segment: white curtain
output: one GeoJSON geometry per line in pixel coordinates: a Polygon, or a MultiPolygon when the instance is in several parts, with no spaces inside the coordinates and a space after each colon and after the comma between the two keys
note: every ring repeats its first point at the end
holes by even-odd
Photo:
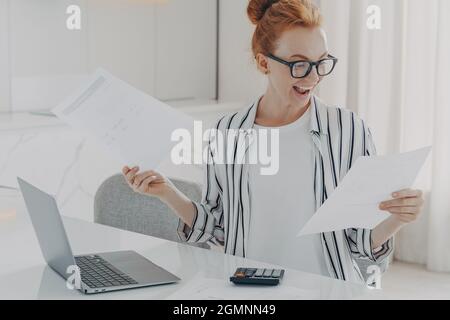
{"type": "Polygon", "coordinates": [[[450,272],[450,46],[450,0],[316,0],[324,16],[330,52],[340,59],[336,72],[322,83],[318,93],[326,102],[346,107],[356,112],[368,122],[373,132],[379,154],[403,152],[429,145],[433,145],[433,151],[414,186],[425,191],[426,203],[423,214],[419,220],[403,228],[396,237],[395,259],[424,264],[431,270],[450,272]],[[370,30],[366,24],[369,15],[366,10],[371,4],[381,8],[381,29],[370,30]]]}

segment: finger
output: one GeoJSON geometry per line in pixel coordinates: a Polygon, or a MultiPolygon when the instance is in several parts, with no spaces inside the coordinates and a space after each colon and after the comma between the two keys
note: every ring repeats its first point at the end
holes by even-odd
{"type": "Polygon", "coordinates": [[[126,175],[127,181],[132,184],[133,182],[133,180],[135,176],[139,169],[138,167],[135,167],[131,169],[126,175]]]}
{"type": "Polygon", "coordinates": [[[132,179],[133,179],[137,171],[135,168],[133,168],[129,170],[125,176],[128,183],[132,183],[132,179]]]}
{"type": "Polygon", "coordinates": [[[414,221],[417,220],[418,216],[417,215],[409,214],[402,214],[396,213],[395,216],[397,219],[403,222],[409,223],[414,221]]]}
{"type": "Polygon", "coordinates": [[[421,197],[422,195],[422,191],[420,190],[414,190],[409,188],[407,189],[403,189],[392,193],[392,197],[396,198],[411,197],[421,197]]]}
{"type": "Polygon", "coordinates": [[[402,214],[417,215],[419,212],[420,211],[418,207],[414,206],[407,206],[403,207],[395,207],[388,210],[391,214],[402,214]]]}
{"type": "Polygon", "coordinates": [[[420,198],[415,197],[413,198],[403,198],[390,200],[381,202],[379,206],[380,209],[385,209],[393,207],[412,206],[420,206],[423,204],[423,200],[420,198]]]}
{"type": "Polygon", "coordinates": [[[130,168],[130,167],[125,165],[122,169],[122,172],[125,174],[129,172],[130,170],[138,168],[138,166],[135,166],[130,168]]]}
{"type": "Polygon", "coordinates": [[[154,182],[157,178],[157,176],[153,175],[152,175],[143,180],[141,184],[138,189],[141,192],[147,192],[149,189],[152,182],[154,182]]]}
{"type": "Polygon", "coordinates": [[[122,169],[122,173],[125,175],[129,172],[130,168],[128,166],[124,166],[122,169]]]}
{"type": "Polygon", "coordinates": [[[138,187],[140,187],[139,186],[143,180],[152,175],[154,175],[154,172],[150,171],[146,171],[144,172],[139,174],[138,173],[134,179],[133,186],[138,187]]]}
{"type": "Polygon", "coordinates": [[[134,184],[138,185],[145,179],[150,175],[156,175],[155,171],[151,170],[150,170],[137,174],[134,180],[134,184]]]}

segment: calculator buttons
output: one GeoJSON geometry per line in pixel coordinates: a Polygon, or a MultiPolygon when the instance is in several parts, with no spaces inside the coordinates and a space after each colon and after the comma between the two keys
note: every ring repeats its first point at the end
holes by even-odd
{"type": "Polygon", "coordinates": [[[282,274],[282,270],[278,269],[274,270],[271,276],[274,278],[279,278],[282,274]]]}
{"type": "Polygon", "coordinates": [[[278,285],[284,274],[284,270],[280,269],[250,268],[237,268],[234,274],[229,280],[237,284],[247,284],[270,285],[278,285]]]}
{"type": "Polygon", "coordinates": [[[245,273],[246,278],[247,277],[249,277],[253,276],[254,272],[255,273],[257,269],[247,269],[245,273]]]}
{"type": "Polygon", "coordinates": [[[263,275],[263,277],[271,277],[272,271],[274,270],[270,269],[265,269],[263,275]]]}
{"type": "Polygon", "coordinates": [[[263,273],[265,269],[258,269],[255,274],[254,276],[257,277],[262,277],[263,275],[263,273]]]}

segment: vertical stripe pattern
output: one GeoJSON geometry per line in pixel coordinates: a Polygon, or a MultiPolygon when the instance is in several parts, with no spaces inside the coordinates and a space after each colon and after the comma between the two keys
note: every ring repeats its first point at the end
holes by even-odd
{"type": "MultiPolygon", "coordinates": [[[[260,96],[250,107],[222,118],[216,124],[216,128],[221,131],[225,138],[223,149],[225,156],[230,152],[234,163],[219,164],[213,163],[206,164],[202,199],[199,203],[195,202],[196,214],[191,229],[179,219],[178,232],[180,240],[190,242],[210,242],[223,247],[225,253],[245,257],[247,249],[247,237],[251,218],[250,199],[249,166],[238,161],[237,153],[246,136],[254,123],[257,107],[261,98],[260,96]],[[228,143],[227,134],[230,129],[238,129],[239,133],[228,143]]],[[[310,132],[314,147],[314,190],[316,202],[316,209],[320,207],[338,185],[359,156],[368,156],[377,154],[371,132],[364,121],[348,110],[325,105],[319,98],[313,96],[311,106],[310,132]]],[[[321,240],[330,276],[337,279],[360,282],[364,280],[354,258],[366,259],[378,265],[385,266],[393,249],[393,238],[389,239],[381,248],[371,248],[371,229],[350,228],[345,230],[322,233],[321,240]]],[[[218,142],[208,141],[208,155],[213,159],[213,151],[218,149],[217,143],[212,149],[211,145],[218,142]]]]}

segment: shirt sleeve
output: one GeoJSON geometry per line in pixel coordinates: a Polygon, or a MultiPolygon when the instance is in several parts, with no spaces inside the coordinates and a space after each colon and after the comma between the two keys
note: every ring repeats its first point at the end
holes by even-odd
{"type": "MultiPolygon", "coordinates": [[[[386,265],[393,250],[394,246],[394,241],[393,237],[390,238],[378,248],[373,248],[371,238],[372,229],[362,228],[352,228],[344,230],[347,237],[352,255],[356,258],[363,259],[367,259],[379,265],[386,265]]],[[[376,149],[370,129],[365,125],[364,121],[361,120],[363,132],[363,151],[365,156],[369,156],[376,155],[376,149]]]]}
{"type": "Polygon", "coordinates": [[[179,218],[177,233],[181,241],[188,242],[209,242],[219,246],[223,246],[224,242],[223,213],[222,196],[222,188],[220,185],[217,173],[217,166],[214,162],[213,152],[211,146],[213,142],[210,134],[208,141],[207,153],[208,157],[207,161],[204,166],[204,187],[202,191],[202,197],[200,202],[191,201],[195,208],[195,214],[192,226],[192,229],[179,218]]]}

